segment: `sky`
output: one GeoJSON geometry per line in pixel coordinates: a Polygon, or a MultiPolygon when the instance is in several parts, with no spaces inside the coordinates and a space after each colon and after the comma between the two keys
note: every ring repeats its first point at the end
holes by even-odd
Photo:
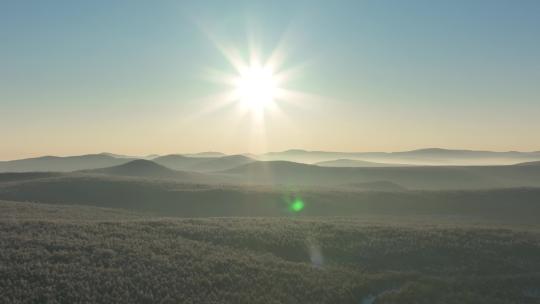
{"type": "Polygon", "coordinates": [[[343,151],[397,151],[431,147],[505,151],[509,150],[540,151],[540,1],[481,1],[360,1],[55,1],[2,0],[0,4],[0,160],[45,155],[69,155],[106,152],[135,155],[220,151],[227,153],[258,153],[291,149],[343,151]],[[238,75],[227,54],[232,50],[247,61],[254,52],[263,62],[277,53],[283,58],[279,71],[290,72],[279,86],[292,94],[274,99],[273,106],[256,115],[233,101],[223,104],[223,93],[236,89],[215,75],[238,75]]]}

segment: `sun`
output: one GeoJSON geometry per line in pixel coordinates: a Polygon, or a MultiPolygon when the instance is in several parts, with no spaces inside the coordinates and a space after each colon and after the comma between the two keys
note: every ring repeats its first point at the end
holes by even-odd
{"type": "Polygon", "coordinates": [[[266,108],[270,106],[274,103],[279,91],[279,85],[278,78],[270,67],[259,64],[251,64],[253,65],[242,67],[238,72],[238,74],[233,83],[235,99],[251,110],[257,112],[262,112],[266,108]]]}
{"type": "Polygon", "coordinates": [[[203,107],[201,112],[215,112],[224,109],[234,109],[229,114],[240,122],[249,117],[256,130],[265,129],[267,121],[287,120],[286,111],[291,107],[301,107],[305,109],[315,100],[314,95],[292,88],[297,77],[300,77],[306,64],[305,62],[298,62],[293,65],[289,56],[290,50],[289,42],[293,40],[289,34],[280,37],[276,46],[271,49],[263,50],[261,38],[254,34],[248,34],[246,48],[239,48],[229,41],[221,39],[209,31],[205,31],[216,48],[223,56],[228,64],[227,70],[205,67],[205,79],[220,85],[220,90],[213,94],[202,99],[203,107]]]}

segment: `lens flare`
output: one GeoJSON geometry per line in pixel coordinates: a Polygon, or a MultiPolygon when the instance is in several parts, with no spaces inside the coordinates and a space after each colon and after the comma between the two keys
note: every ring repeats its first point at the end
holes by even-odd
{"type": "Polygon", "coordinates": [[[309,254],[312,265],[316,268],[322,268],[324,264],[324,257],[322,253],[322,251],[320,247],[315,241],[311,240],[309,241],[308,242],[308,246],[309,254]]]}
{"type": "Polygon", "coordinates": [[[303,210],[305,206],[303,201],[300,199],[298,198],[294,200],[290,206],[290,210],[297,213],[303,210]]]}

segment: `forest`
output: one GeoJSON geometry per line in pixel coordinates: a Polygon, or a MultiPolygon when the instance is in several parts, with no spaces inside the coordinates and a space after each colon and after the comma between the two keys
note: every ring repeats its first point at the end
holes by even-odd
{"type": "Polygon", "coordinates": [[[338,303],[540,303],[540,236],[538,227],[517,227],[494,225],[472,221],[458,223],[422,217],[398,221],[383,217],[304,217],[300,216],[276,217],[180,218],[150,216],[144,213],[86,206],[69,206],[2,201],[0,207],[0,302],[9,303],[338,303]]]}

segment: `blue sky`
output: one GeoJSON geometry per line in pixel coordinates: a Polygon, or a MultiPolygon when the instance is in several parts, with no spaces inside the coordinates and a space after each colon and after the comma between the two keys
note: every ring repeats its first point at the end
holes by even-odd
{"type": "Polygon", "coordinates": [[[1,1],[0,6],[0,116],[1,140],[8,146],[0,152],[1,159],[44,154],[74,154],[83,152],[154,153],[192,152],[206,150],[219,150],[231,153],[297,148],[353,151],[410,149],[437,146],[441,147],[504,150],[540,150],[537,138],[540,126],[540,1],[517,1],[123,1],[1,1]],[[260,40],[262,56],[268,56],[284,35],[288,33],[286,67],[302,66],[299,76],[284,85],[318,97],[300,107],[281,102],[282,117],[268,113],[263,132],[247,132],[255,127],[249,119],[236,116],[232,107],[206,113],[201,100],[224,88],[204,78],[208,67],[230,73],[235,72],[209,38],[209,34],[247,54],[247,32],[260,40]]]}

